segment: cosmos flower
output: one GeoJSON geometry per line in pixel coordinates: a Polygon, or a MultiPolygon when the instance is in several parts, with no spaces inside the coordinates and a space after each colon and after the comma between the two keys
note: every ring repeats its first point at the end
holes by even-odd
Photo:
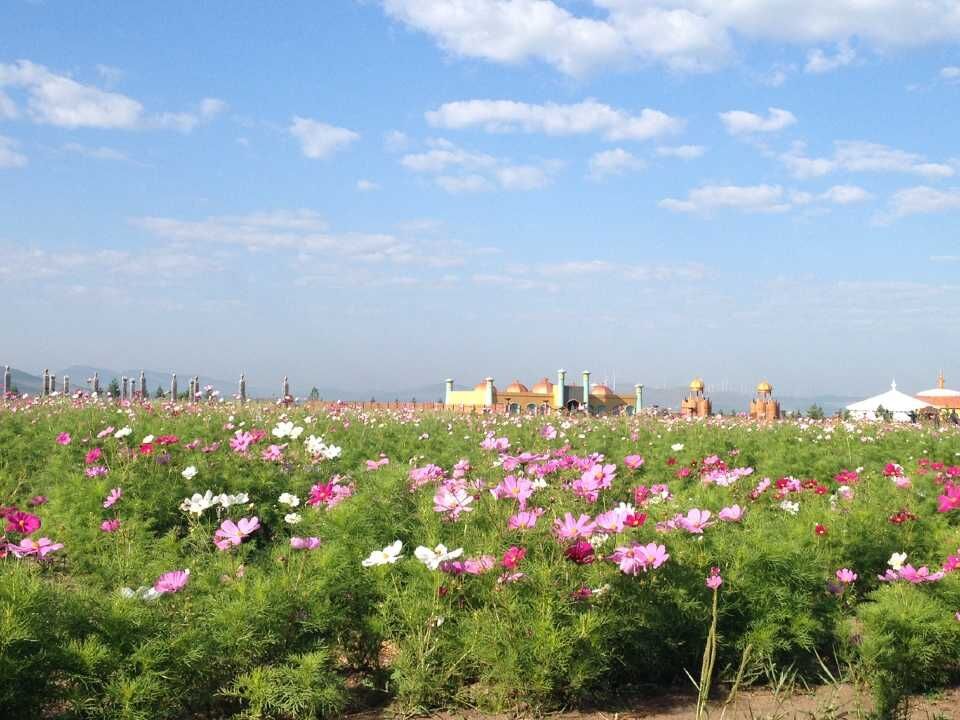
{"type": "Polygon", "coordinates": [[[402,543],[399,539],[380,550],[375,550],[365,559],[360,563],[364,567],[373,567],[388,564],[394,564],[401,557],[402,547],[402,543]]]}

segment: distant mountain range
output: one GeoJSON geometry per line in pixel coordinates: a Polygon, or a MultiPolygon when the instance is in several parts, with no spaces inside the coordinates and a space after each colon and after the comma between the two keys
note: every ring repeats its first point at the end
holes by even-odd
{"type": "MultiPolygon", "coordinates": [[[[442,382],[397,390],[345,390],[340,388],[316,387],[323,400],[366,401],[373,399],[380,401],[442,401],[445,391],[442,382]]],[[[70,376],[72,388],[90,388],[86,380],[99,372],[102,387],[106,388],[112,378],[139,378],[140,370],[116,370],[86,366],[71,366],[56,372],[58,389],[65,374],[70,376]]],[[[784,412],[805,411],[812,405],[819,405],[828,416],[861,398],[834,395],[811,396],[778,396],[784,412]]],[[[644,405],[676,409],[688,392],[685,386],[667,388],[644,388],[644,405]]],[[[745,393],[729,391],[714,391],[709,394],[715,412],[729,413],[746,411],[753,396],[745,393]]],[[[12,383],[20,392],[38,394],[42,387],[42,377],[11,368],[12,383]]],[[[253,382],[248,377],[247,390],[248,398],[279,398],[281,391],[281,379],[276,380],[275,387],[253,382]]],[[[146,370],[145,377],[151,397],[159,386],[167,393],[170,385],[171,373],[146,370]]],[[[209,385],[220,392],[223,397],[232,397],[237,391],[237,382],[200,376],[201,387],[209,385]]],[[[307,398],[313,386],[290,380],[291,391],[296,397],[307,398]]],[[[178,374],[178,387],[181,392],[188,388],[190,374],[178,374]]],[[[633,387],[619,387],[618,393],[633,396],[633,387]]],[[[457,389],[469,389],[458,385],[457,389]]]]}

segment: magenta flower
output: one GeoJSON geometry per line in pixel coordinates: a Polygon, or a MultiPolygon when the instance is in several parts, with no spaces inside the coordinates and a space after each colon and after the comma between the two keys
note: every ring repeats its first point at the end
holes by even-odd
{"type": "Polygon", "coordinates": [[[85,469],[85,475],[90,478],[106,475],[109,471],[107,467],[103,465],[93,465],[85,469]]]}
{"type": "Polygon", "coordinates": [[[588,564],[594,562],[595,558],[595,552],[593,546],[587,540],[580,540],[571,544],[565,549],[564,553],[567,558],[578,564],[588,564]]]}
{"type": "Polygon", "coordinates": [[[723,584],[723,579],[720,573],[720,569],[717,567],[711,567],[710,575],[706,579],[706,586],[710,589],[715,591],[723,584]]]}
{"type": "Polygon", "coordinates": [[[188,583],[190,571],[189,569],[166,572],[156,580],[153,587],[156,592],[160,594],[175,593],[183,589],[188,583]]]}
{"type": "Polygon", "coordinates": [[[563,519],[555,519],[553,527],[553,532],[558,539],[567,540],[590,537],[593,533],[595,529],[595,523],[591,521],[590,516],[582,513],[578,518],[574,519],[570,512],[566,512],[563,519]]]}
{"type": "Polygon", "coordinates": [[[65,446],[70,444],[72,440],[71,435],[67,432],[61,432],[57,437],[56,442],[60,445],[65,446]]]}
{"type": "Polygon", "coordinates": [[[263,460],[274,462],[278,462],[283,459],[283,451],[285,446],[272,444],[262,451],[261,456],[263,460]]]}
{"type": "Polygon", "coordinates": [[[90,465],[96,463],[102,456],[102,451],[99,447],[95,447],[86,453],[85,460],[85,464],[90,465]]]}
{"type": "Polygon", "coordinates": [[[229,549],[233,546],[241,544],[245,538],[260,528],[259,518],[255,516],[251,518],[243,518],[236,523],[228,519],[223,521],[220,527],[215,533],[214,540],[215,545],[222,551],[229,549]]]}
{"type": "Polygon", "coordinates": [[[55,543],[47,537],[42,537],[37,540],[26,538],[22,539],[19,544],[9,544],[8,548],[16,557],[21,558],[29,556],[36,556],[41,559],[50,553],[54,552],[64,547],[63,543],[55,543]]]}
{"type": "Polygon", "coordinates": [[[656,569],[663,565],[670,556],[666,551],[665,546],[651,542],[645,546],[635,542],[629,547],[623,546],[616,548],[610,559],[617,563],[620,569],[624,574],[637,575],[640,570],[647,572],[649,568],[656,569]]]}
{"type": "Polygon", "coordinates": [[[642,455],[628,455],[624,460],[624,464],[631,470],[636,470],[643,466],[645,461],[642,455]]]}
{"type": "Polygon", "coordinates": [[[42,495],[38,495],[33,497],[27,502],[28,506],[35,507],[43,505],[48,502],[48,498],[42,495]]]}
{"type": "Polygon", "coordinates": [[[529,479],[522,477],[517,477],[513,475],[507,475],[499,484],[490,491],[496,499],[511,499],[516,500],[519,504],[521,509],[525,508],[526,502],[533,494],[533,485],[529,479]]]}
{"type": "Polygon", "coordinates": [[[316,537],[308,537],[304,538],[300,537],[291,537],[290,544],[293,549],[304,550],[313,550],[317,548],[321,545],[321,540],[316,537]]]}
{"type": "Polygon", "coordinates": [[[960,485],[948,480],[944,486],[944,494],[938,496],[938,512],[944,513],[954,510],[960,510],[960,485]]]}
{"type": "Polygon", "coordinates": [[[526,555],[526,550],[516,546],[511,546],[506,552],[502,560],[503,567],[509,570],[515,570],[526,555]]]}
{"type": "Polygon", "coordinates": [[[12,533],[30,534],[41,528],[41,521],[39,517],[19,510],[15,510],[6,515],[7,521],[5,531],[12,533]]]}
{"type": "Polygon", "coordinates": [[[389,464],[389,458],[383,457],[378,460],[366,460],[366,469],[369,471],[375,471],[384,466],[389,464]]]}
{"type": "Polygon", "coordinates": [[[123,494],[121,488],[117,487],[112,489],[106,498],[103,503],[103,508],[108,508],[112,507],[115,503],[119,501],[123,494]]]}
{"type": "Polygon", "coordinates": [[[846,568],[836,571],[836,577],[839,582],[845,584],[845,585],[854,583],[858,579],[858,575],[854,572],[846,568]]]}
{"type": "Polygon", "coordinates": [[[557,436],[557,432],[553,425],[546,425],[541,429],[540,433],[541,437],[548,440],[554,440],[557,436]]]}
{"type": "Polygon", "coordinates": [[[116,531],[120,528],[121,522],[119,519],[110,519],[102,522],[100,526],[101,531],[108,533],[112,533],[116,531]]]}
{"type": "Polygon", "coordinates": [[[316,506],[323,504],[329,509],[331,509],[352,495],[354,491],[354,485],[340,485],[341,476],[335,475],[327,483],[319,483],[312,486],[306,504],[316,506]]]}
{"type": "Polygon", "coordinates": [[[229,444],[232,450],[237,453],[246,453],[251,445],[256,441],[256,436],[249,432],[237,431],[234,436],[230,439],[229,444]]]}

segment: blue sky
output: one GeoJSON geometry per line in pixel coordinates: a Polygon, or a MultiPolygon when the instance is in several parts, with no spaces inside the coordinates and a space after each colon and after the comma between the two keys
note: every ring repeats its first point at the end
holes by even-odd
{"type": "Polygon", "coordinates": [[[532,382],[562,366],[622,384],[672,385],[702,374],[709,383],[752,384],[765,376],[783,393],[883,391],[893,375],[905,390],[930,387],[940,367],[959,385],[960,153],[960,3],[885,0],[326,0],[282,3],[205,3],[9,2],[0,29],[0,292],[5,320],[4,362],[29,371],[77,364],[164,369],[215,376],[292,377],[343,388],[396,389],[452,378],[471,385],[485,375],[532,382]]]}

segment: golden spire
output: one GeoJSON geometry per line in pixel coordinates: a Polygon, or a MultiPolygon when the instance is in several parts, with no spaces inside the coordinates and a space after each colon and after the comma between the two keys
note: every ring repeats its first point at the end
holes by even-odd
{"type": "Polygon", "coordinates": [[[938,377],[938,388],[942,389],[946,386],[945,385],[944,375],[942,370],[940,370],[938,377]]]}

